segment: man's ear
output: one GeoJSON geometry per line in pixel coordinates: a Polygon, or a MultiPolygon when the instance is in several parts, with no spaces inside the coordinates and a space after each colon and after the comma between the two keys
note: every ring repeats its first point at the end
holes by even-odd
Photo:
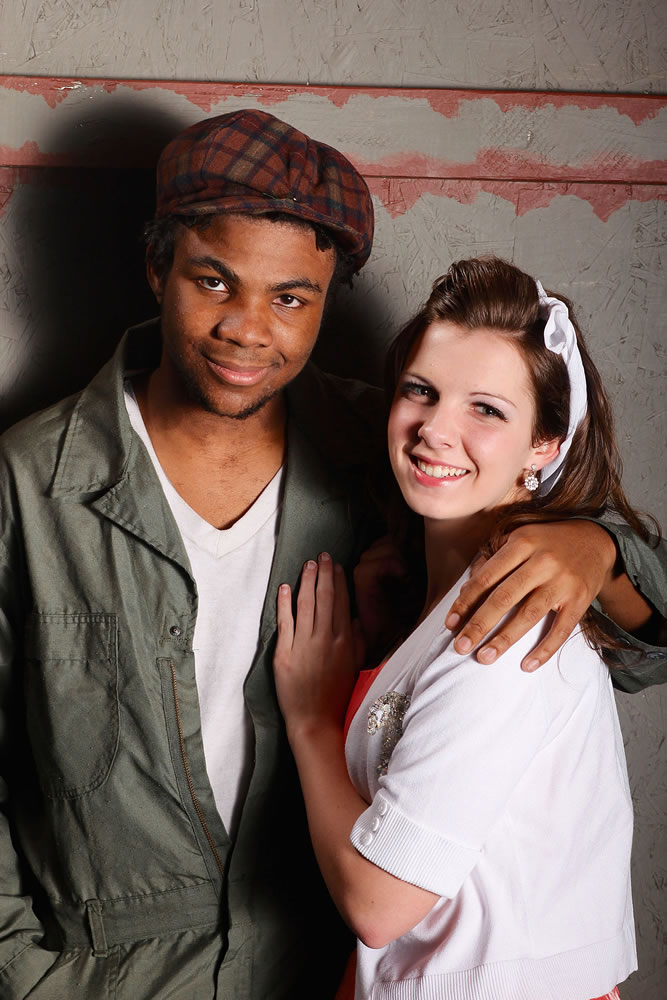
{"type": "Polygon", "coordinates": [[[561,443],[560,439],[557,438],[545,441],[536,446],[533,450],[533,463],[537,469],[541,469],[555,459],[559,452],[561,443]]]}
{"type": "Polygon", "coordinates": [[[154,266],[153,260],[150,254],[146,255],[146,274],[148,282],[158,303],[161,304],[163,295],[163,278],[159,275],[154,266]]]}

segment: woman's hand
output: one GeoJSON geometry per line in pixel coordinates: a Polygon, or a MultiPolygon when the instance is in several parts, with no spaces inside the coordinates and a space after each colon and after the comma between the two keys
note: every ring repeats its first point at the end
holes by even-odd
{"type": "Polygon", "coordinates": [[[290,587],[282,584],[278,593],[278,636],[274,660],[276,686],[303,792],[311,837],[320,869],[334,901],[344,919],[356,935],[370,947],[379,948],[416,926],[437,902],[439,896],[394,877],[361,855],[350,842],[350,831],[367,806],[352,784],[345,766],[343,720],[357,672],[355,646],[346,581],[341,567],[333,564],[329,555],[323,552],[316,563],[311,560],[304,565],[297,602],[296,624],[293,619],[290,587]]]}
{"type": "Polygon", "coordinates": [[[279,588],[277,606],[278,637],[274,657],[274,670],[278,699],[289,733],[302,726],[321,726],[327,722],[342,727],[347,706],[356,678],[358,662],[358,647],[351,621],[347,585],[342,567],[334,565],[328,553],[321,553],[317,563],[310,561],[304,565],[297,601],[296,623],[293,618],[290,586],[284,584],[279,588]]]}

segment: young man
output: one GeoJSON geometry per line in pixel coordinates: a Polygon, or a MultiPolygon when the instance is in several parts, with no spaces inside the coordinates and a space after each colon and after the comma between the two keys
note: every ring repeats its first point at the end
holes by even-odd
{"type": "MultiPolygon", "coordinates": [[[[297,582],[303,561],[323,550],[351,568],[376,527],[362,499],[369,454],[380,445],[383,412],[376,390],[322,374],[308,362],[332,282],[362,267],[372,247],[372,209],[367,187],[345,158],[263,112],[244,111],[204,121],[178,136],[164,151],[158,170],[157,216],[150,233],[147,276],[161,307],[161,320],[128,331],[114,357],[83,392],[17,426],[3,438],[0,460],[0,682],[4,812],[0,858],[0,993],[11,1000],[130,998],[134,1000],[264,1000],[333,995],[342,955],[340,927],[316,872],[272,680],[276,588],[283,581],[297,582]]],[[[536,654],[544,661],[604,582],[602,600],[613,607],[629,586],[610,535],[596,524],[546,525],[509,543],[469,592],[468,603],[510,572],[459,638],[477,641],[507,605],[529,597],[494,645],[500,653],[545,605],[561,609],[560,626],[536,654]]],[[[654,606],[659,557],[619,529],[618,548],[654,606]]],[[[666,669],[661,650],[641,644],[647,654],[627,684],[648,683],[666,669]]],[[[641,626],[650,606],[637,617],[617,616],[625,627],[641,626]]]]}

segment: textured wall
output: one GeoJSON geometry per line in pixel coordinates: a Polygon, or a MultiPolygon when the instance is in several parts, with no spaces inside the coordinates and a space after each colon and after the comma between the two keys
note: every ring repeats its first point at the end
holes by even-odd
{"type": "MultiPolygon", "coordinates": [[[[638,121],[606,110],[583,125],[574,105],[535,113],[533,121],[502,115],[485,100],[457,115],[417,123],[415,102],[386,109],[297,97],[272,109],[379,169],[372,182],[378,213],[378,237],[373,260],[352,294],[338,306],[350,331],[344,365],[371,376],[378,371],[378,347],[421,298],[427,282],[454,257],[495,249],[579,301],[596,358],[614,397],[631,497],[667,518],[664,449],[665,282],[664,117],[638,121]],[[533,172],[509,191],[500,165],[494,187],[478,173],[482,132],[494,146],[540,152],[533,172]],[[617,181],[596,193],[553,169],[575,167],[594,145],[601,156],[597,178],[617,181]],[[400,179],[389,161],[409,146],[420,158],[400,179]],[[655,159],[655,174],[634,175],[633,170],[655,159]],[[458,164],[448,175],[441,165],[458,164]]],[[[328,0],[212,0],[202,4],[187,0],[94,0],[87,4],[50,0],[0,3],[0,69],[3,73],[153,79],[432,87],[512,88],[660,94],[666,92],[667,7],[662,0],[328,0]]],[[[197,105],[169,90],[104,104],[101,95],[83,87],[77,112],[66,121],[47,102],[0,105],[6,168],[0,179],[0,392],[4,415],[15,415],[73,387],[108,354],[122,325],[146,316],[152,307],[140,281],[141,253],[135,234],[152,207],[148,172],[115,170],[131,147],[133,163],[150,163],[156,147],[185,122],[218,109],[214,101],[197,105]],[[77,149],[100,167],[85,174],[60,167],[77,149]],[[34,157],[11,157],[26,143],[35,143],[34,157]]],[[[642,695],[618,696],[636,810],[633,882],[641,969],[623,989],[623,1000],[660,1000],[667,995],[665,726],[666,690],[652,690],[642,695]]],[[[323,339],[321,357],[341,367],[340,350],[323,339]]],[[[256,102],[239,90],[238,102],[256,102]]]]}
{"type": "Polygon", "coordinates": [[[374,0],[172,0],[92,0],[88,3],[65,0],[6,0],[0,7],[0,66],[5,73],[211,80],[422,86],[658,92],[665,88],[664,34],[667,15],[664,0],[374,0]]]}

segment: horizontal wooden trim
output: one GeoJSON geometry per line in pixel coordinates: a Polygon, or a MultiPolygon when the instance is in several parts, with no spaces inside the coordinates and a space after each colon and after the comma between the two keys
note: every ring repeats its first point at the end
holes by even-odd
{"type": "Polygon", "coordinates": [[[367,178],[525,181],[667,185],[667,96],[520,91],[453,90],[417,88],[324,87],[172,81],[0,76],[0,165],[20,167],[137,167],[153,165],[158,152],[170,135],[206,114],[222,113],[244,105],[266,108],[343,150],[367,178]]]}
{"type": "MultiPolygon", "coordinates": [[[[556,199],[570,197],[588,203],[597,217],[606,222],[612,214],[628,202],[667,202],[667,186],[630,183],[626,184],[508,180],[456,178],[450,179],[376,176],[367,178],[371,193],[381,203],[392,218],[405,214],[424,196],[453,200],[461,204],[470,205],[484,195],[498,197],[512,204],[518,217],[532,211],[548,208],[556,199]]],[[[96,169],[66,166],[61,168],[20,167],[0,167],[0,217],[15,190],[24,184],[53,188],[60,187],[74,191],[96,193],[99,187],[96,169]]]]}
{"type": "Polygon", "coordinates": [[[568,91],[487,90],[472,88],[464,89],[293,85],[289,84],[231,83],[203,81],[186,81],[77,77],[16,76],[0,74],[0,88],[41,96],[53,109],[73,92],[89,88],[101,88],[110,94],[118,88],[127,88],[137,92],[159,89],[183,96],[206,113],[210,113],[215,103],[228,98],[255,98],[268,107],[286,100],[291,96],[307,94],[324,97],[340,109],[354,97],[365,96],[373,99],[395,97],[406,100],[426,100],[435,111],[448,117],[456,117],[462,103],[481,99],[492,99],[503,112],[518,107],[529,109],[574,107],[583,110],[613,109],[630,118],[636,126],[667,107],[667,96],[656,94],[647,95],[568,91]]]}

